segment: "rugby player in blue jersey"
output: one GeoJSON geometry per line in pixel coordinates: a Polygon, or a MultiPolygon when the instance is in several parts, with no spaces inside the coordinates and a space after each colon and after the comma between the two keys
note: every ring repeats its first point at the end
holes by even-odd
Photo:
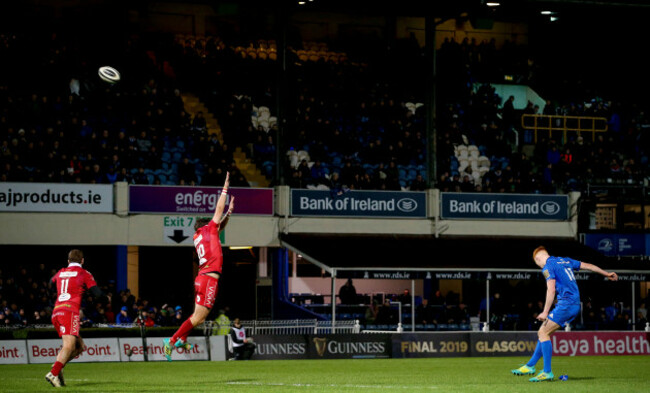
{"type": "Polygon", "coordinates": [[[537,319],[543,322],[538,332],[538,342],[535,350],[528,363],[511,371],[516,375],[533,375],[535,371],[535,366],[539,359],[543,356],[543,371],[534,377],[530,378],[531,382],[551,381],[555,378],[551,368],[552,349],[551,334],[573,320],[580,313],[580,296],[574,273],[581,269],[585,269],[602,275],[613,282],[618,279],[617,273],[605,271],[595,265],[575,260],[570,258],[550,256],[545,247],[541,246],[533,250],[533,258],[536,264],[541,268],[547,284],[547,290],[544,311],[538,315],[537,319]],[[551,313],[551,309],[557,293],[557,303],[551,313]]]}

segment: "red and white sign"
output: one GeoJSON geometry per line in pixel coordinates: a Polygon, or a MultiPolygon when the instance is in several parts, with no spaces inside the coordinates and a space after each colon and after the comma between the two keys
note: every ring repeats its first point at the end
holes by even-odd
{"type": "Polygon", "coordinates": [[[558,332],[552,336],[553,350],[553,355],[566,356],[582,356],[587,355],[591,356],[606,355],[650,355],[650,334],[645,332],[558,332]]]}
{"type": "MultiPolygon", "coordinates": [[[[187,341],[194,345],[193,349],[188,351],[183,349],[174,348],[172,355],[173,361],[184,360],[209,360],[205,337],[189,337],[187,341]]],[[[143,343],[141,338],[119,338],[120,357],[122,361],[144,361],[144,352],[143,343]]],[[[168,361],[164,355],[162,338],[158,337],[147,337],[148,361],[168,361]]]]}
{"type": "Polygon", "coordinates": [[[25,340],[0,340],[0,364],[28,364],[28,359],[25,340]]]}
{"type": "MultiPolygon", "coordinates": [[[[118,348],[118,338],[92,338],[83,340],[88,349],[76,358],[71,362],[119,362],[120,358],[118,348]]],[[[29,363],[54,363],[57,355],[62,346],[62,340],[58,339],[46,339],[44,340],[27,340],[27,350],[29,363]]]]}

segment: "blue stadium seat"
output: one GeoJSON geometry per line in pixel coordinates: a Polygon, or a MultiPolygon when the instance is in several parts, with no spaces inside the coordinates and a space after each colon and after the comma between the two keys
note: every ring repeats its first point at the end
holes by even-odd
{"type": "Polygon", "coordinates": [[[437,327],[438,330],[445,331],[449,330],[449,325],[447,324],[438,324],[437,327]]]}
{"type": "Polygon", "coordinates": [[[416,178],[417,174],[417,170],[415,169],[409,169],[407,175],[408,180],[412,180],[416,178]]]}

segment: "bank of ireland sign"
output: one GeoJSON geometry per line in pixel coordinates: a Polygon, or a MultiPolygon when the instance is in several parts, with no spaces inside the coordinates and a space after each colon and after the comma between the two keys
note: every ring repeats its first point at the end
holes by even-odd
{"type": "Polygon", "coordinates": [[[426,192],[379,191],[349,191],[342,193],[336,193],[331,191],[294,189],[291,193],[291,216],[369,217],[390,218],[426,218],[426,192]]]}
{"type": "Polygon", "coordinates": [[[569,220],[568,195],[513,194],[453,193],[441,193],[441,218],[446,219],[468,219],[531,220],[547,220],[560,221],[569,220]]]}

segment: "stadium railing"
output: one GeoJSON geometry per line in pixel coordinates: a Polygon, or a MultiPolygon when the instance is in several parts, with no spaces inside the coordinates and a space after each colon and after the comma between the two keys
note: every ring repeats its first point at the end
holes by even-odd
{"type": "MultiPolygon", "coordinates": [[[[331,321],[322,321],[315,319],[308,319],[306,320],[297,319],[293,320],[270,320],[266,321],[250,320],[241,321],[241,325],[246,328],[249,335],[283,335],[306,334],[321,334],[344,333],[360,333],[361,329],[358,320],[337,321],[333,327],[331,321]]],[[[203,325],[204,332],[209,335],[220,326],[214,321],[206,321],[203,325]]]]}

